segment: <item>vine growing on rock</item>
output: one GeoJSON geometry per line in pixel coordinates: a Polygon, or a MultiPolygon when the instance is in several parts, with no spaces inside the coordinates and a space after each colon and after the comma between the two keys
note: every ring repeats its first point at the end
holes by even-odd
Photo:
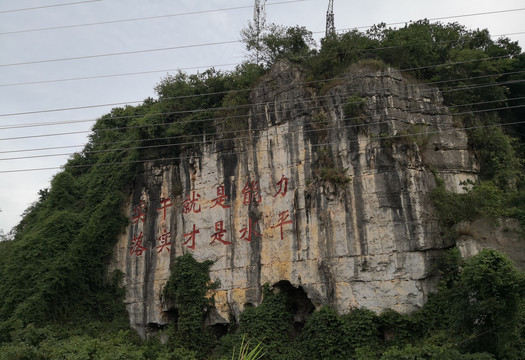
{"type": "Polygon", "coordinates": [[[219,284],[210,280],[209,271],[213,261],[197,262],[189,252],[179,257],[176,258],[172,268],[170,277],[163,290],[163,294],[167,302],[173,302],[174,309],[177,314],[177,319],[171,332],[167,333],[170,335],[170,344],[176,348],[186,348],[195,351],[202,357],[206,354],[214,347],[214,339],[208,329],[204,328],[203,323],[207,312],[214,304],[212,292],[219,284]]]}

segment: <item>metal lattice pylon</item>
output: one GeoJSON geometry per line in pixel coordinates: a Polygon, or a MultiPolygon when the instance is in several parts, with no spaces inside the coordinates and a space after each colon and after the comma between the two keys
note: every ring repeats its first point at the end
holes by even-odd
{"type": "Polygon", "coordinates": [[[257,32],[257,34],[260,34],[266,23],[266,0],[255,0],[254,13],[254,20],[253,18],[255,28],[257,32]]]}
{"type": "Polygon", "coordinates": [[[333,0],[329,0],[329,3],[326,18],[326,33],[325,35],[326,37],[337,34],[336,33],[334,19],[333,4],[333,0]]]}

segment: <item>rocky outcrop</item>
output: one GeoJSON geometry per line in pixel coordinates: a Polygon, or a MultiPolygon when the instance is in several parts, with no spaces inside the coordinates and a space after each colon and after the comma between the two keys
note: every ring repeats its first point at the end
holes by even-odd
{"type": "Polygon", "coordinates": [[[164,166],[147,164],[137,178],[126,209],[132,221],[115,248],[110,270],[119,269],[123,272],[127,306],[132,325],[142,335],[170,321],[169,305],[163,302],[162,288],[169,276],[170,262],[188,250],[199,261],[212,260],[211,278],[221,283],[215,294],[215,309],[209,317],[209,323],[228,323],[230,314],[238,316],[247,304],[260,304],[262,284],[291,286],[301,289],[315,307],[328,303],[342,313],[356,307],[364,307],[378,312],[387,308],[408,312],[421,307],[434,284],[431,270],[433,262],[448,245],[443,239],[427,194],[435,187],[435,174],[443,178],[450,189],[460,190],[460,181],[476,178],[477,166],[467,147],[467,137],[443,105],[439,91],[429,86],[408,81],[397,71],[390,69],[353,68],[345,76],[326,84],[306,81],[301,71],[286,62],[279,62],[252,92],[247,131],[203,143],[198,154],[164,166]]]}
{"type": "Polygon", "coordinates": [[[522,271],[525,271],[525,248],[523,245],[525,242],[524,232],[519,220],[508,218],[481,218],[474,221],[464,221],[457,225],[455,229],[457,233],[457,246],[462,256],[467,257],[474,256],[482,250],[486,248],[497,250],[507,255],[517,268],[522,271]]]}

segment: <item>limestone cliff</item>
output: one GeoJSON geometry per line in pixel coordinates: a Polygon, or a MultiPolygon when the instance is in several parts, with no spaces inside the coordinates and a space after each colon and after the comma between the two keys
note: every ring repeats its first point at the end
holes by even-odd
{"type": "Polygon", "coordinates": [[[379,311],[388,308],[407,312],[421,307],[435,284],[431,272],[433,261],[449,244],[444,242],[428,195],[435,185],[434,173],[443,178],[449,188],[459,191],[461,181],[477,177],[477,163],[467,148],[467,138],[447,110],[437,89],[405,80],[399,71],[388,69],[353,68],[343,77],[323,86],[306,80],[300,71],[287,62],[279,62],[252,92],[247,131],[236,137],[204,142],[193,156],[163,166],[146,164],[133,185],[127,208],[131,223],[115,248],[110,270],[119,269],[123,272],[127,306],[132,325],[144,337],[148,329],[168,323],[170,314],[161,294],[174,258],[188,251],[198,260],[214,260],[210,277],[221,282],[215,294],[215,309],[209,317],[209,323],[228,323],[230,313],[238,317],[246,304],[260,304],[262,284],[288,284],[303,289],[314,306],[330,304],[342,314],[357,306],[379,311]]]}

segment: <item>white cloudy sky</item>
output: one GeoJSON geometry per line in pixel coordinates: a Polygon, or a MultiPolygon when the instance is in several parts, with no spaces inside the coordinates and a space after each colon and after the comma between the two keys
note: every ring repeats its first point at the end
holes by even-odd
{"type": "MultiPolygon", "coordinates": [[[[153,88],[166,73],[181,69],[191,73],[214,66],[218,69],[230,69],[245,58],[243,48],[239,41],[239,32],[253,16],[253,0],[18,0],[0,0],[0,194],[0,229],[7,231],[19,221],[21,213],[35,200],[39,189],[47,188],[52,177],[67,160],[68,155],[46,156],[52,154],[65,154],[81,149],[93,121],[48,126],[8,127],[39,123],[97,119],[116,105],[96,106],[107,104],[133,104],[155,94],[153,88]],[[226,44],[180,48],[187,45],[207,44],[227,41],[226,44]],[[32,149],[77,146],[43,151],[22,151],[32,149]],[[89,57],[123,52],[135,52],[121,55],[89,57]],[[7,172],[5,171],[52,168],[48,170],[7,172]],[[145,17],[155,17],[151,19],[114,22],[145,17]],[[138,53],[139,50],[170,49],[138,53]],[[49,136],[54,133],[68,133],[74,134],[49,136]],[[72,110],[50,111],[67,108],[77,108],[72,110]],[[29,159],[19,159],[26,156],[33,156],[29,159]],[[75,26],[94,23],[98,25],[75,26]],[[66,79],[95,77],[90,79],[66,79]]],[[[525,12],[523,0],[443,0],[439,1],[417,0],[334,0],[335,24],[338,29],[361,28],[382,22],[395,23],[513,9],[517,10],[486,15],[466,16],[441,20],[447,22],[456,21],[470,28],[488,28],[493,35],[507,35],[523,47],[525,43],[525,12]]],[[[298,25],[305,26],[319,37],[324,34],[325,17],[328,0],[267,0],[267,21],[289,26],[298,25]]]]}

